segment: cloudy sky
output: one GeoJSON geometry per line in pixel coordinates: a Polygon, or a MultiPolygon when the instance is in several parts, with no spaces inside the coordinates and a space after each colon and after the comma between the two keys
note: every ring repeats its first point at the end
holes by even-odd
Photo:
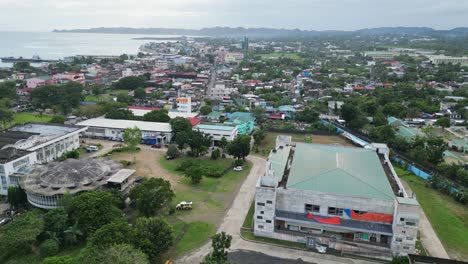
{"type": "Polygon", "coordinates": [[[386,26],[427,26],[439,29],[447,29],[457,27],[468,27],[468,0],[0,0],[0,30],[43,31],[58,29],[101,27],[153,27],[198,28],[215,26],[293,28],[321,30],[333,29],[344,30],[386,26]]]}

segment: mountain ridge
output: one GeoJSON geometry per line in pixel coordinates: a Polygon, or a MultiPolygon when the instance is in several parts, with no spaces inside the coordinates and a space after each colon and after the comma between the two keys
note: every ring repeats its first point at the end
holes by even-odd
{"type": "Polygon", "coordinates": [[[162,35],[177,35],[196,36],[219,37],[238,37],[242,36],[253,37],[302,37],[325,36],[356,35],[409,35],[432,36],[440,36],[463,37],[468,36],[468,27],[459,27],[447,30],[438,30],[428,27],[387,27],[367,28],[350,31],[338,30],[311,30],[267,28],[263,27],[257,28],[231,27],[212,27],[197,29],[165,28],[143,28],[121,27],[96,27],[98,28],[80,29],[64,29],[60,30],[56,29],[52,32],[67,33],[97,33],[120,34],[146,34],[151,35],[155,34],[162,35]]]}

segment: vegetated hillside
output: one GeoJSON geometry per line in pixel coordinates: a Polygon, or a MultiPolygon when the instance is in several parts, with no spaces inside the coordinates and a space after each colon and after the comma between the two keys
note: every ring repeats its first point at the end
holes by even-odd
{"type": "Polygon", "coordinates": [[[198,29],[162,28],[140,28],[118,27],[98,27],[100,28],[82,29],[74,29],[54,30],[54,32],[69,33],[100,33],[123,34],[153,34],[176,35],[201,36],[232,37],[244,36],[255,37],[301,37],[324,36],[359,35],[409,35],[432,36],[452,36],[450,37],[468,36],[468,28],[464,28],[460,27],[449,30],[437,30],[426,27],[391,27],[369,28],[352,31],[329,30],[323,31],[310,30],[290,29],[260,28],[228,27],[213,27],[198,29]]]}

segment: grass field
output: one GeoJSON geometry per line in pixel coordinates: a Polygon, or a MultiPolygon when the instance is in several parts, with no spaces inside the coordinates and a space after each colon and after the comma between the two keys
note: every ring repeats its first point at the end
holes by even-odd
{"type": "MultiPolygon", "coordinates": [[[[220,178],[203,177],[202,181],[198,184],[193,184],[188,178],[183,176],[181,171],[176,170],[177,166],[189,158],[184,158],[168,161],[161,157],[160,162],[161,167],[168,171],[173,177],[177,177],[178,181],[173,187],[176,195],[173,201],[173,205],[183,201],[193,201],[193,209],[190,211],[177,211],[168,218],[169,222],[173,223],[175,232],[177,237],[176,229],[182,230],[184,224],[188,224],[188,228],[173,250],[173,254],[179,256],[200,246],[207,241],[215,234],[217,227],[220,223],[235,194],[243,181],[250,171],[252,164],[248,161],[244,166],[244,170],[239,172],[230,170],[220,178]],[[183,223],[181,227],[180,221],[183,223]]],[[[222,159],[214,160],[204,157],[196,160],[200,164],[208,166],[215,164],[220,165],[229,169],[233,161],[232,159],[222,159]]]]}
{"type": "Polygon", "coordinates": [[[242,226],[243,227],[248,228],[252,228],[253,226],[253,216],[255,212],[255,208],[254,201],[252,201],[252,203],[247,214],[242,226]]]}
{"type": "Polygon", "coordinates": [[[268,156],[270,152],[275,146],[275,140],[278,135],[287,135],[292,136],[292,140],[295,142],[302,142],[320,144],[337,144],[345,146],[353,146],[353,145],[340,136],[313,135],[311,134],[292,134],[271,132],[267,132],[267,134],[265,138],[262,142],[259,147],[259,154],[266,157],[268,156]]]}
{"type": "Polygon", "coordinates": [[[20,112],[22,113],[16,113],[14,117],[14,123],[17,124],[21,124],[29,122],[48,122],[54,117],[49,115],[44,115],[40,116],[39,114],[20,112]]]}
{"type": "Polygon", "coordinates": [[[184,253],[194,249],[202,245],[206,241],[210,239],[216,232],[216,226],[212,224],[205,223],[205,222],[196,221],[191,223],[190,223],[184,235],[177,245],[175,251],[175,255],[180,255],[184,253]]]}
{"type": "Polygon", "coordinates": [[[456,202],[450,197],[426,186],[427,182],[411,173],[399,168],[395,168],[399,176],[408,183],[418,200],[429,220],[431,224],[445,248],[451,258],[462,260],[468,259],[468,207],[460,204],[456,202]]]}
{"type": "Polygon", "coordinates": [[[296,60],[302,60],[302,59],[298,54],[294,53],[278,53],[274,52],[276,53],[261,54],[257,54],[260,55],[262,59],[278,59],[281,57],[288,58],[296,60]]]}

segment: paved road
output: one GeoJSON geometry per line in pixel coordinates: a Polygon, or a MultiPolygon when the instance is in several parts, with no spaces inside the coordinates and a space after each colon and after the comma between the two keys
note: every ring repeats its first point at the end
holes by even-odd
{"type": "Polygon", "coordinates": [[[270,256],[265,254],[253,251],[247,250],[237,250],[230,253],[228,257],[231,263],[240,264],[269,264],[273,263],[278,264],[314,264],[309,262],[305,262],[300,258],[295,260],[279,258],[270,256]]]}
{"type": "Polygon", "coordinates": [[[95,152],[87,153],[85,153],[81,156],[84,158],[91,158],[98,157],[108,152],[113,149],[113,146],[117,144],[123,144],[123,143],[111,141],[94,139],[84,138],[85,143],[81,143],[83,146],[83,144],[88,145],[92,145],[101,144],[102,148],[95,152]]]}
{"type": "MultiPolygon", "coordinates": [[[[430,256],[449,259],[449,256],[435,232],[431,224],[428,219],[423,210],[420,216],[420,222],[419,226],[420,238],[422,243],[424,247],[428,252],[430,256]]],[[[402,183],[405,190],[410,197],[413,193],[409,185],[404,181],[400,179],[402,183]]]]}
{"type": "MultiPolygon", "coordinates": [[[[240,236],[240,230],[255,194],[255,185],[260,176],[264,174],[265,170],[265,159],[255,156],[251,156],[247,159],[252,162],[253,166],[249,174],[240,189],[231,207],[225,216],[217,232],[223,231],[233,236],[231,247],[231,252],[236,252],[243,250],[259,252],[269,256],[282,259],[295,260],[299,258],[310,263],[331,264],[369,264],[375,262],[364,261],[338,257],[331,255],[326,255],[307,251],[297,250],[271,245],[262,244],[245,241],[240,236]]],[[[176,260],[175,263],[185,263],[189,264],[200,263],[203,258],[211,252],[211,241],[203,246],[176,260]]],[[[272,263],[282,263],[280,262],[269,262],[272,263]]]]}

